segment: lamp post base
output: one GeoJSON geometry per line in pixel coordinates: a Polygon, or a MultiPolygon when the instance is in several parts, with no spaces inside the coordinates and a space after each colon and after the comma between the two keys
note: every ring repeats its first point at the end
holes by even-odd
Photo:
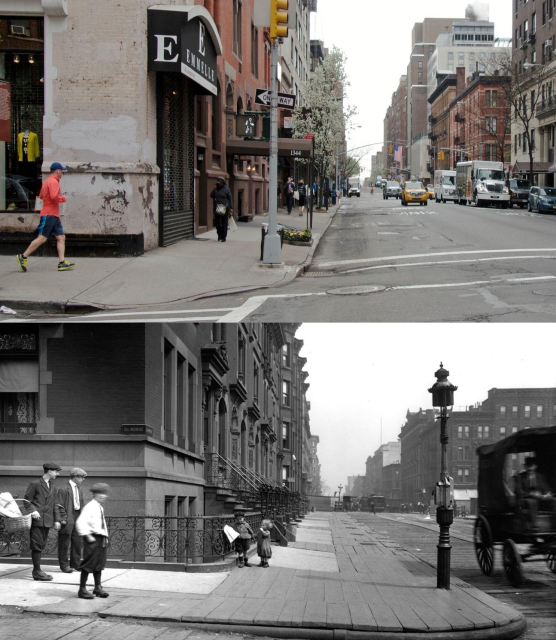
{"type": "Polygon", "coordinates": [[[440,529],[439,542],[437,546],[437,588],[450,590],[450,578],[451,550],[449,529],[454,520],[453,509],[439,506],[436,513],[436,519],[440,529]]]}

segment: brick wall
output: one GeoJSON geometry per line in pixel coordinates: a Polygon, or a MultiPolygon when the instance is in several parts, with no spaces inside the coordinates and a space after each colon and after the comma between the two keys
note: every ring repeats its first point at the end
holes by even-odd
{"type": "Polygon", "coordinates": [[[144,346],[144,325],[138,324],[120,325],[75,325],[65,324],[63,339],[48,340],[47,370],[52,373],[52,384],[48,386],[48,417],[54,419],[54,432],[72,434],[119,434],[123,423],[144,424],[144,391],[145,369],[144,346]],[[68,358],[68,353],[73,353],[75,358],[68,358]]]}

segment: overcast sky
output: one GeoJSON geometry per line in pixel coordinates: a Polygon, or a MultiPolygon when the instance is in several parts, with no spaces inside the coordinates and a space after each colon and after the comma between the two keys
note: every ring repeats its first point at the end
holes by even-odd
{"type": "MultiPolygon", "coordinates": [[[[372,152],[379,151],[383,138],[383,120],[393,92],[397,89],[401,75],[406,74],[411,50],[411,34],[413,25],[426,17],[447,18],[465,18],[465,8],[474,0],[428,0],[424,3],[413,0],[398,0],[394,2],[383,2],[379,0],[318,0],[318,12],[313,14],[311,38],[323,40],[328,49],[335,45],[344,50],[348,58],[347,68],[351,83],[348,91],[350,103],[358,108],[359,114],[356,120],[361,127],[351,139],[348,148],[379,142],[372,152]]],[[[495,22],[495,37],[511,37],[512,23],[512,0],[491,0],[489,4],[491,21],[495,22]]],[[[361,162],[371,170],[371,155],[361,162]]]]}
{"type": "Polygon", "coordinates": [[[433,376],[441,361],[450,373],[449,380],[459,388],[455,395],[455,408],[469,406],[486,399],[490,388],[556,387],[556,374],[554,341],[555,329],[553,324],[339,324],[313,323],[303,325],[295,336],[305,342],[301,354],[309,360],[304,370],[308,371],[311,433],[320,436],[318,451],[322,476],[333,492],[339,484],[346,485],[348,475],[365,474],[365,460],[381,445],[381,421],[382,425],[382,443],[397,440],[408,409],[431,408],[431,395],[427,391],[437,379],[433,376]]]}

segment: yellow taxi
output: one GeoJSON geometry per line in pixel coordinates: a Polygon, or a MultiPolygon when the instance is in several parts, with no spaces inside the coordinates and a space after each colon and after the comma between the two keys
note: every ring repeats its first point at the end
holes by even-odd
{"type": "Polygon", "coordinates": [[[406,181],[402,187],[401,200],[402,206],[406,206],[410,203],[417,203],[421,205],[428,206],[429,194],[427,190],[420,181],[406,181]]]}

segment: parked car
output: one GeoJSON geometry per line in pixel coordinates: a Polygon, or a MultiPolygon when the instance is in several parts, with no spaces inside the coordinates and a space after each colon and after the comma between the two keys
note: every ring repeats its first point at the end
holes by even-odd
{"type": "Polygon", "coordinates": [[[556,188],[552,187],[532,187],[529,193],[528,206],[528,211],[537,211],[538,213],[545,212],[556,212],[556,188]]]}
{"type": "Polygon", "coordinates": [[[401,188],[399,183],[395,181],[388,181],[383,188],[383,199],[387,200],[390,196],[399,199],[401,195],[401,188]]]}
{"type": "Polygon", "coordinates": [[[426,187],[427,190],[429,195],[429,199],[434,199],[434,187],[432,184],[428,184],[426,187]]]}
{"type": "Polygon", "coordinates": [[[507,180],[506,184],[509,189],[510,195],[510,207],[517,205],[523,208],[528,204],[529,192],[532,186],[529,180],[512,178],[507,180]]]}
{"type": "Polygon", "coordinates": [[[429,194],[421,182],[417,181],[408,181],[403,184],[401,195],[401,205],[406,206],[410,203],[415,203],[426,206],[428,206],[429,194]]]}

